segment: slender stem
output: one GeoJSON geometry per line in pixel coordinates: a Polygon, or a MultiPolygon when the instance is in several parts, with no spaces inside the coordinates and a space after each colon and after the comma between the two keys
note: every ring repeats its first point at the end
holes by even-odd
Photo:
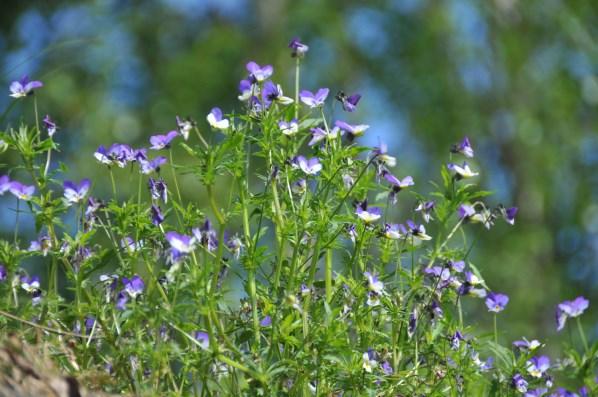
{"type": "Polygon", "coordinates": [[[17,242],[19,225],[19,221],[20,207],[19,209],[20,203],[20,201],[17,197],[16,206],[16,214],[15,221],[14,238],[14,242],[15,246],[17,246],[17,242]]]}
{"type": "Polygon", "coordinates": [[[295,111],[294,115],[295,119],[298,119],[299,115],[299,97],[300,75],[300,58],[296,56],[295,82],[295,111]]]}
{"type": "Polygon", "coordinates": [[[49,148],[47,153],[47,157],[46,162],[44,169],[44,173],[43,175],[45,179],[47,176],[51,161],[51,152],[52,152],[51,148],[49,148]]]}
{"type": "Polygon", "coordinates": [[[34,94],[34,110],[36,127],[38,135],[38,144],[41,140],[41,133],[39,125],[38,107],[37,104],[37,98],[34,94]]]}
{"type": "Polygon", "coordinates": [[[579,315],[576,319],[577,327],[586,353],[588,353],[589,349],[589,347],[586,336],[581,323],[581,321],[579,315]]]}
{"type": "Polygon", "coordinates": [[[332,269],[333,253],[332,249],[327,249],[326,252],[325,276],[325,280],[326,302],[330,304],[332,297],[332,269]]]}
{"type": "Polygon", "coordinates": [[[494,333],[494,340],[496,344],[498,344],[498,340],[497,323],[497,317],[496,312],[493,317],[494,333]]]}
{"type": "Polygon", "coordinates": [[[111,180],[113,197],[115,200],[117,199],[116,186],[114,177],[112,168],[111,167],[109,168],[110,176],[111,180]]]}

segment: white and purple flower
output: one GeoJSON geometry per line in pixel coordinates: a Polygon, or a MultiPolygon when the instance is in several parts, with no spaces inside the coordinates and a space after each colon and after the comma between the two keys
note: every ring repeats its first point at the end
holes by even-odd
{"type": "Polygon", "coordinates": [[[246,68],[249,73],[249,78],[252,83],[260,83],[270,78],[273,73],[273,67],[270,65],[261,66],[253,61],[251,61],[246,64],[246,68]]]}
{"type": "Polygon", "coordinates": [[[509,301],[509,297],[506,295],[501,293],[489,292],[487,296],[485,303],[489,311],[493,312],[498,313],[504,310],[509,301]]]}
{"type": "Polygon", "coordinates": [[[361,98],[361,94],[357,93],[347,96],[344,92],[340,91],[335,97],[338,101],[340,101],[344,110],[348,112],[353,112],[356,108],[357,105],[361,98]]]}
{"type": "Polygon", "coordinates": [[[46,129],[49,136],[49,137],[53,137],[53,136],[56,132],[58,128],[55,122],[51,120],[50,116],[46,115],[42,121],[43,121],[44,126],[46,129]]]}
{"type": "Polygon", "coordinates": [[[42,87],[43,83],[40,81],[33,81],[28,79],[30,78],[26,75],[21,78],[21,79],[17,81],[13,81],[10,86],[10,90],[11,92],[10,96],[14,98],[21,98],[33,94],[35,90],[42,87]]]}
{"type": "Polygon", "coordinates": [[[278,126],[283,135],[289,136],[291,136],[296,135],[299,130],[299,125],[297,121],[297,119],[292,119],[292,120],[288,122],[284,121],[279,121],[278,126]]]}
{"type": "Polygon", "coordinates": [[[64,181],[63,185],[64,191],[64,197],[67,205],[76,204],[82,201],[88,193],[91,186],[91,180],[86,178],[81,180],[78,184],[72,181],[64,181]]]}
{"type": "Polygon", "coordinates": [[[293,168],[299,169],[303,171],[307,175],[315,175],[319,173],[322,169],[322,165],[317,157],[312,157],[314,158],[307,159],[303,156],[300,155],[293,158],[292,163],[293,168]]]}
{"type": "Polygon", "coordinates": [[[25,185],[17,181],[11,181],[8,185],[8,191],[16,197],[21,200],[27,201],[31,199],[35,191],[35,185],[25,185]]]}
{"type": "Polygon", "coordinates": [[[454,177],[459,180],[460,179],[465,179],[475,177],[480,173],[472,171],[470,167],[467,162],[462,162],[464,164],[460,165],[453,163],[447,164],[447,168],[454,173],[454,177]]]}
{"type": "Polygon", "coordinates": [[[329,88],[320,88],[314,93],[310,91],[306,90],[302,90],[299,95],[301,101],[305,104],[311,108],[318,108],[324,105],[324,103],[329,93],[329,88]]]}
{"type": "Polygon", "coordinates": [[[151,145],[150,149],[159,150],[170,147],[170,142],[178,135],[178,131],[173,130],[163,135],[155,135],[150,137],[150,143],[151,145]]]}
{"type": "Polygon", "coordinates": [[[527,361],[526,366],[527,372],[533,377],[537,378],[541,378],[548,369],[550,369],[550,361],[549,357],[543,355],[534,357],[527,361]]]}
{"type": "Polygon", "coordinates": [[[469,137],[464,137],[464,139],[459,143],[452,146],[450,151],[453,153],[460,153],[464,155],[465,157],[469,158],[473,158],[474,156],[474,151],[472,147],[468,138],[469,137]]]}
{"type": "Polygon", "coordinates": [[[560,331],[564,328],[567,318],[572,318],[580,316],[589,306],[589,301],[582,296],[580,296],[575,299],[571,301],[565,301],[557,305],[556,313],[557,331],[560,331]]]}
{"type": "Polygon", "coordinates": [[[382,214],[382,210],[377,207],[368,207],[367,199],[357,204],[355,214],[367,224],[373,223],[381,218],[382,214]]]}
{"type": "Polygon", "coordinates": [[[298,37],[294,37],[290,42],[288,46],[292,51],[291,54],[292,57],[301,58],[303,58],[308,51],[310,47],[303,43],[302,43],[298,37]]]}
{"type": "Polygon", "coordinates": [[[223,114],[220,108],[214,106],[206,118],[210,126],[215,129],[221,130],[225,130],[229,128],[230,124],[228,119],[223,118],[223,114]]]}
{"type": "Polygon", "coordinates": [[[169,243],[172,249],[178,253],[185,254],[191,253],[195,248],[196,239],[194,237],[185,235],[179,234],[175,232],[167,232],[165,235],[166,239],[169,243]]]}
{"type": "Polygon", "coordinates": [[[335,121],[335,126],[348,133],[352,141],[356,137],[362,136],[369,127],[369,125],[364,124],[352,125],[340,120],[335,121]]]}

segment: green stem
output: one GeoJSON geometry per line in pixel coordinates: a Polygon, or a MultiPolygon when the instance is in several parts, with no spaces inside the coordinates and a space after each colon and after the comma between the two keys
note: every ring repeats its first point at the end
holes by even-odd
{"type": "Polygon", "coordinates": [[[112,168],[110,167],[109,169],[111,181],[112,187],[112,191],[114,200],[116,200],[117,199],[116,194],[116,186],[114,177],[112,168]]]}
{"type": "Polygon", "coordinates": [[[333,253],[332,249],[327,249],[326,252],[325,278],[326,303],[330,303],[332,298],[332,269],[333,253]]]}
{"type": "Polygon", "coordinates": [[[299,113],[299,96],[300,74],[300,59],[298,56],[296,59],[295,80],[295,111],[294,115],[295,119],[298,119],[299,113]]]}
{"type": "Polygon", "coordinates": [[[14,242],[15,246],[17,246],[18,232],[19,226],[20,202],[20,201],[17,197],[16,210],[15,224],[14,235],[14,242]]]}
{"type": "Polygon", "coordinates": [[[579,315],[576,319],[577,327],[586,353],[588,353],[589,349],[589,347],[586,336],[581,323],[581,321],[579,315]]]}
{"type": "Polygon", "coordinates": [[[493,317],[494,333],[494,340],[496,344],[498,344],[498,340],[497,323],[497,317],[496,312],[493,317]]]}

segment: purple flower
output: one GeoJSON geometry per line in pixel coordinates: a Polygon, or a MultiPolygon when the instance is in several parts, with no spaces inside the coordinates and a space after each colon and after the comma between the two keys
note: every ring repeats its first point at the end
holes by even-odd
{"type": "Polygon", "coordinates": [[[390,201],[394,204],[397,201],[396,196],[401,190],[407,187],[414,185],[413,177],[409,176],[404,177],[402,180],[396,177],[386,170],[382,170],[382,175],[392,186],[392,190],[389,196],[390,201]]]}
{"type": "Polygon", "coordinates": [[[244,79],[239,82],[238,90],[239,89],[240,94],[238,97],[239,100],[244,102],[249,100],[250,98],[256,94],[258,89],[250,80],[244,79]]]}
{"type": "Polygon", "coordinates": [[[542,346],[542,345],[539,341],[534,339],[534,340],[529,341],[525,338],[521,339],[523,340],[514,341],[513,344],[516,347],[523,350],[528,350],[532,351],[542,346]]]}
{"type": "Polygon", "coordinates": [[[364,273],[368,281],[368,289],[373,292],[377,294],[382,294],[384,291],[384,285],[382,281],[380,281],[375,273],[365,272],[364,273]]]}
{"type": "Polygon", "coordinates": [[[452,145],[451,150],[449,150],[453,153],[460,153],[464,155],[465,157],[472,158],[474,157],[474,152],[469,140],[468,137],[464,137],[463,141],[461,143],[452,145]]]}
{"type": "Polygon", "coordinates": [[[524,395],[524,397],[541,397],[545,395],[548,391],[548,389],[544,388],[539,388],[532,390],[528,390],[524,395]]]}
{"type": "Polygon", "coordinates": [[[325,139],[328,140],[332,140],[337,138],[340,131],[339,127],[334,127],[331,131],[327,131],[319,127],[315,127],[310,130],[312,134],[312,139],[309,141],[308,146],[312,146],[321,141],[325,139]]]}
{"type": "Polygon", "coordinates": [[[85,317],[85,323],[86,333],[89,334],[92,330],[96,322],[96,321],[95,317],[89,315],[85,317]]]}
{"type": "Polygon", "coordinates": [[[580,316],[589,306],[589,301],[582,296],[578,296],[575,300],[571,301],[565,301],[557,305],[556,313],[557,331],[560,331],[564,328],[567,318],[571,317],[571,318],[580,316]]]}
{"type": "Polygon", "coordinates": [[[407,229],[401,224],[388,224],[388,223],[384,225],[384,230],[383,232],[385,237],[392,240],[397,240],[405,237],[408,233],[407,229]]]}
{"type": "Polygon", "coordinates": [[[194,121],[189,118],[182,119],[177,116],[176,117],[176,122],[179,133],[182,135],[185,141],[188,140],[189,134],[192,128],[196,125],[194,121]]]}
{"type": "Polygon", "coordinates": [[[151,214],[151,218],[152,222],[155,226],[159,226],[164,220],[165,219],[161,211],[160,207],[153,204],[152,205],[150,210],[151,214]]]}
{"type": "Polygon", "coordinates": [[[190,253],[195,249],[195,242],[196,242],[195,238],[190,236],[179,234],[175,232],[166,232],[165,236],[170,245],[171,245],[172,249],[179,253],[185,254],[190,253]]]}
{"type": "Polygon", "coordinates": [[[53,137],[58,128],[56,124],[51,119],[49,115],[46,115],[43,120],[43,123],[50,137],[53,137]]]}
{"type": "Polygon", "coordinates": [[[394,372],[392,367],[388,361],[384,361],[381,366],[381,368],[384,374],[388,376],[392,375],[393,373],[394,372]]]}
{"type": "Polygon", "coordinates": [[[358,103],[361,98],[361,95],[357,93],[349,96],[346,96],[345,92],[340,91],[335,97],[336,99],[342,103],[342,106],[344,110],[348,112],[352,112],[355,110],[358,103]]]}
{"type": "Polygon", "coordinates": [[[0,265],[0,281],[5,281],[7,278],[7,270],[5,266],[1,264],[0,265]]]}
{"type": "Polygon", "coordinates": [[[150,137],[150,143],[151,145],[150,149],[159,150],[170,147],[170,142],[178,135],[178,131],[173,130],[163,135],[155,135],[150,137]]]}
{"type": "Polygon", "coordinates": [[[411,220],[407,220],[406,224],[409,231],[412,236],[420,240],[425,241],[430,240],[433,238],[432,237],[426,234],[426,230],[424,225],[422,224],[418,225],[411,220]]]}
{"type": "Polygon", "coordinates": [[[230,238],[227,242],[227,246],[232,253],[235,258],[235,259],[239,259],[241,253],[244,247],[244,245],[240,238],[235,234],[235,235],[230,238]]]}
{"type": "Polygon", "coordinates": [[[223,118],[223,114],[220,108],[214,106],[206,118],[208,122],[212,128],[221,130],[225,130],[229,128],[230,124],[229,120],[223,118]]]}
{"type": "Polygon", "coordinates": [[[373,369],[377,367],[378,363],[377,360],[377,355],[375,351],[371,349],[368,349],[368,351],[363,353],[362,357],[363,361],[362,367],[366,373],[371,373],[373,369]]]}
{"type": "Polygon", "coordinates": [[[194,336],[195,340],[199,342],[199,346],[203,349],[205,350],[209,349],[209,337],[208,333],[201,331],[195,331],[194,336]]]}
{"type": "Polygon", "coordinates": [[[40,290],[40,283],[39,278],[38,276],[34,276],[30,277],[26,275],[25,275],[20,278],[21,286],[21,288],[30,293],[36,290],[40,290]]]}
{"type": "Polygon", "coordinates": [[[131,279],[124,277],[122,278],[122,282],[124,286],[124,289],[131,298],[135,299],[138,295],[142,294],[145,288],[145,285],[142,279],[138,275],[134,275],[131,279]]]}
{"type": "Polygon", "coordinates": [[[4,175],[0,176],[0,195],[3,195],[5,192],[10,190],[10,184],[11,182],[8,176],[7,175],[4,175]]]}
{"type": "Polygon", "coordinates": [[[36,289],[31,292],[32,304],[33,306],[37,305],[41,302],[42,298],[42,292],[40,289],[36,289]]]}
{"type": "Polygon", "coordinates": [[[357,204],[357,206],[355,214],[367,224],[374,222],[380,219],[382,215],[382,210],[377,207],[368,207],[367,199],[357,204]]]}
{"type": "Polygon", "coordinates": [[[497,313],[504,310],[509,301],[509,297],[507,295],[499,293],[490,292],[487,296],[485,303],[489,311],[497,313]]]}
{"type": "Polygon", "coordinates": [[[512,378],[512,379],[511,383],[514,388],[521,393],[523,393],[527,392],[528,382],[520,375],[522,374],[516,373],[512,378]]]}
{"type": "Polygon", "coordinates": [[[271,316],[267,315],[260,321],[260,326],[264,327],[268,327],[271,326],[272,322],[271,316]]]}
{"type": "Polygon", "coordinates": [[[300,39],[298,37],[294,37],[290,42],[288,46],[292,51],[291,54],[292,57],[303,58],[307,52],[308,52],[309,48],[306,44],[301,43],[300,39]]]}
{"type": "Polygon", "coordinates": [[[500,213],[508,224],[514,225],[515,221],[515,217],[518,212],[518,208],[516,207],[506,208],[501,205],[498,208],[500,213]]]}
{"type": "Polygon", "coordinates": [[[555,393],[551,394],[551,396],[549,397],[579,397],[576,393],[572,392],[561,387],[557,389],[555,393]]]}
{"type": "Polygon", "coordinates": [[[112,159],[110,158],[106,149],[103,145],[100,145],[94,154],[94,156],[99,162],[103,164],[110,165],[112,164],[112,159]]]}
{"type": "Polygon", "coordinates": [[[387,154],[388,149],[386,144],[379,139],[379,145],[373,148],[372,153],[376,156],[378,161],[383,165],[390,167],[394,167],[396,164],[396,158],[387,154]]]}
{"type": "Polygon", "coordinates": [[[446,265],[456,272],[460,273],[461,272],[464,270],[465,266],[465,262],[463,261],[454,261],[454,262],[449,260],[446,265]]]}
{"type": "Polygon", "coordinates": [[[280,130],[284,135],[291,136],[295,135],[299,130],[299,125],[297,121],[297,119],[293,119],[289,122],[283,121],[279,121],[278,126],[280,130]]]}
{"type": "Polygon", "coordinates": [[[199,228],[193,228],[192,231],[194,236],[196,240],[210,252],[212,252],[217,249],[218,245],[217,232],[213,229],[210,221],[207,218],[203,225],[199,228]]]}
{"type": "Polygon", "coordinates": [[[315,175],[322,170],[322,165],[317,157],[307,159],[303,156],[296,156],[292,161],[293,168],[297,168],[302,170],[305,174],[310,175],[315,175]]]}
{"type": "Polygon", "coordinates": [[[427,223],[428,223],[433,219],[430,213],[434,210],[435,206],[435,202],[433,201],[429,201],[425,202],[421,201],[415,209],[415,211],[420,212],[421,212],[423,220],[427,223]]]}
{"type": "Polygon", "coordinates": [[[479,173],[472,171],[467,162],[463,162],[462,166],[457,164],[451,163],[447,164],[447,168],[451,171],[454,172],[454,176],[457,180],[462,179],[472,178],[473,177],[479,175],[479,173]]]}
{"type": "Polygon", "coordinates": [[[70,181],[64,181],[63,185],[64,189],[64,197],[68,205],[78,203],[84,199],[88,192],[91,186],[91,181],[86,178],[77,183],[70,181]]]}
{"type": "Polygon", "coordinates": [[[493,213],[485,208],[478,213],[473,206],[467,204],[463,204],[459,206],[458,211],[459,217],[462,221],[467,222],[482,223],[489,230],[494,223],[495,217],[493,213]]]}
{"type": "Polygon", "coordinates": [[[17,81],[13,81],[10,86],[10,90],[11,92],[10,96],[14,98],[18,98],[25,97],[29,95],[33,94],[34,90],[43,86],[43,83],[39,81],[30,81],[27,75],[24,75],[21,79],[17,81]]]}
{"type": "Polygon", "coordinates": [[[141,160],[139,161],[140,167],[140,172],[143,174],[149,174],[153,172],[159,172],[161,166],[167,162],[167,159],[163,156],[159,156],[149,161],[147,160],[141,160]]]}
{"type": "Polygon", "coordinates": [[[125,249],[130,252],[135,252],[141,250],[142,247],[143,249],[143,241],[141,240],[137,242],[134,241],[132,237],[128,236],[126,236],[121,240],[120,244],[123,249],[125,249]]]}
{"type": "Polygon", "coordinates": [[[126,306],[128,302],[129,298],[124,289],[118,293],[116,300],[116,305],[115,305],[117,309],[122,311],[125,310],[126,306]]]}
{"type": "Polygon", "coordinates": [[[457,331],[451,336],[450,341],[451,349],[454,350],[458,350],[460,346],[460,342],[465,340],[465,339],[461,333],[460,331],[457,331]]]}
{"type": "Polygon", "coordinates": [[[8,184],[8,190],[16,197],[21,200],[25,200],[26,201],[30,200],[35,191],[35,185],[25,185],[17,181],[13,181],[8,184]]]}
{"type": "Polygon", "coordinates": [[[336,126],[342,130],[345,131],[350,134],[351,139],[355,139],[353,138],[363,135],[365,131],[369,128],[369,125],[363,124],[356,125],[352,125],[340,120],[335,121],[335,126],[336,126]]]}
{"type": "Polygon", "coordinates": [[[473,217],[476,213],[474,207],[470,205],[463,204],[459,206],[458,210],[459,218],[462,219],[467,219],[473,217]]]}
{"type": "Polygon", "coordinates": [[[281,86],[273,83],[272,81],[267,81],[264,85],[262,91],[262,99],[267,109],[274,101],[283,105],[288,105],[294,102],[291,98],[284,96],[281,86]]]}
{"type": "Polygon", "coordinates": [[[409,317],[407,332],[407,334],[409,339],[414,335],[417,325],[417,320],[418,314],[417,309],[418,308],[414,307],[409,317]]]}
{"type": "Polygon", "coordinates": [[[266,65],[262,67],[256,63],[251,60],[246,66],[247,71],[250,73],[249,78],[252,83],[256,83],[262,82],[268,79],[273,73],[273,67],[270,65],[266,65]]]}
{"type": "Polygon", "coordinates": [[[537,378],[541,378],[544,374],[550,367],[550,361],[549,357],[541,355],[543,356],[539,356],[533,357],[527,361],[526,365],[527,371],[531,376],[537,378]]]}
{"type": "Polygon", "coordinates": [[[166,204],[168,200],[168,193],[167,186],[165,182],[162,178],[156,180],[150,177],[148,181],[148,186],[153,200],[157,200],[161,199],[166,204]]]}
{"type": "Polygon", "coordinates": [[[317,108],[323,106],[324,103],[329,93],[329,88],[320,88],[315,94],[310,91],[306,90],[302,90],[299,95],[301,101],[305,104],[311,108],[317,108]]]}

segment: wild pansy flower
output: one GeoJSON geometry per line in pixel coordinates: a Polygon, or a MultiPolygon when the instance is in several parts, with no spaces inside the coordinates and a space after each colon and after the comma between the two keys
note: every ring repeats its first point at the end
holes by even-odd
{"type": "Polygon", "coordinates": [[[293,158],[292,163],[292,167],[297,169],[301,169],[306,175],[315,175],[319,173],[322,169],[322,165],[317,157],[312,157],[314,158],[307,159],[303,156],[300,155],[293,158]]]}
{"type": "Polygon", "coordinates": [[[460,153],[464,155],[465,157],[469,158],[473,158],[474,156],[474,152],[469,140],[468,137],[464,137],[463,141],[457,144],[452,145],[451,149],[451,153],[460,153]]]}
{"type": "Polygon", "coordinates": [[[310,47],[303,43],[302,44],[298,37],[294,37],[290,42],[288,46],[292,51],[291,54],[292,57],[301,58],[303,58],[308,51],[310,47]]]}
{"type": "Polygon", "coordinates": [[[12,82],[9,88],[11,92],[10,96],[14,98],[21,98],[33,94],[34,90],[42,87],[43,83],[39,81],[33,81],[28,79],[30,78],[26,75],[19,80],[12,82]]]}
{"type": "Polygon", "coordinates": [[[199,345],[202,349],[207,350],[209,349],[209,336],[207,332],[199,331],[194,332],[194,337],[197,342],[199,342],[199,345]]]}
{"type": "Polygon", "coordinates": [[[556,313],[557,331],[560,331],[564,328],[567,318],[572,318],[580,316],[589,306],[589,301],[582,296],[580,296],[572,301],[565,301],[557,305],[556,313]]]}
{"type": "Polygon", "coordinates": [[[511,378],[511,383],[514,388],[521,393],[526,393],[527,391],[528,386],[528,382],[524,379],[522,375],[518,373],[517,373],[511,378]]]}
{"type": "Polygon", "coordinates": [[[217,233],[215,229],[213,229],[210,221],[207,218],[203,225],[199,228],[193,228],[192,232],[196,240],[202,245],[210,252],[212,252],[217,249],[218,245],[217,233]]]}
{"type": "Polygon", "coordinates": [[[155,205],[156,204],[152,204],[151,209],[150,207],[151,217],[152,222],[155,226],[159,226],[164,220],[165,219],[161,211],[160,207],[155,205]]]}
{"type": "Polygon", "coordinates": [[[446,265],[451,269],[454,271],[459,273],[463,271],[465,267],[465,262],[461,260],[462,261],[453,261],[449,260],[446,265]]]}
{"type": "Polygon", "coordinates": [[[527,350],[531,351],[535,350],[540,347],[543,346],[539,341],[534,339],[530,341],[529,342],[526,338],[522,338],[522,340],[514,341],[513,344],[516,347],[523,350],[527,350]]]}
{"type": "Polygon", "coordinates": [[[270,65],[261,66],[255,62],[251,61],[246,64],[246,68],[249,73],[249,78],[252,83],[260,83],[268,79],[273,73],[273,67],[270,65]]]}
{"type": "Polygon", "coordinates": [[[264,85],[262,89],[262,99],[266,107],[268,107],[274,102],[278,103],[282,105],[288,105],[294,102],[292,98],[284,96],[281,86],[273,83],[272,81],[267,81],[264,85]]]}
{"type": "Polygon", "coordinates": [[[348,224],[346,227],[346,231],[349,236],[349,237],[353,244],[355,244],[357,235],[356,227],[355,224],[348,224]]]}
{"type": "Polygon", "coordinates": [[[368,284],[368,289],[373,292],[377,294],[382,294],[384,291],[384,285],[382,281],[380,281],[375,273],[371,273],[366,271],[363,275],[367,278],[368,284]]]}
{"type": "Polygon", "coordinates": [[[227,246],[231,252],[232,252],[235,259],[239,259],[241,253],[244,247],[245,247],[241,239],[236,234],[230,238],[227,242],[227,246]]]}
{"type": "Polygon", "coordinates": [[[4,175],[0,176],[0,195],[3,195],[5,192],[10,190],[10,184],[11,182],[8,176],[7,175],[4,175]]]}
{"type": "MultiPolygon", "coordinates": [[[[396,158],[387,154],[388,149],[386,144],[379,139],[379,145],[373,148],[372,152],[377,158],[377,159],[381,165],[385,165],[389,167],[393,167],[396,166],[396,158]]],[[[382,173],[381,167],[379,166],[378,174],[382,173]]]]}
{"type": "Polygon", "coordinates": [[[153,200],[157,200],[161,199],[166,204],[168,200],[168,191],[167,186],[165,182],[162,178],[156,180],[150,177],[148,181],[148,186],[153,200]]]}
{"type": "Polygon", "coordinates": [[[88,178],[84,178],[86,179],[81,180],[78,184],[74,182],[66,180],[63,184],[64,190],[64,197],[67,205],[76,204],[83,200],[87,194],[91,186],[91,182],[88,178]]]}
{"type": "Polygon", "coordinates": [[[484,207],[480,212],[477,212],[473,206],[466,204],[461,204],[458,209],[459,218],[465,222],[482,223],[486,229],[490,229],[494,222],[495,217],[493,213],[484,207]]]}
{"type": "Polygon", "coordinates": [[[136,252],[142,249],[143,247],[143,241],[139,240],[141,241],[135,242],[135,241],[132,237],[128,236],[127,236],[122,239],[120,243],[121,247],[125,249],[129,252],[131,253],[136,252]]]}
{"type": "Polygon", "coordinates": [[[104,146],[100,145],[94,154],[94,156],[99,162],[103,164],[110,165],[112,164],[112,160],[109,156],[108,152],[104,146]]]}
{"type": "Polygon", "coordinates": [[[2,264],[0,264],[0,282],[4,281],[7,279],[7,275],[8,275],[6,267],[2,264]]]}
{"type": "Polygon", "coordinates": [[[370,373],[378,366],[377,357],[377,355],[374,350],[370,349],[368,349],[368,351],[363,353],[362,358],[363,360],[362,367],[365,372],[370,373]]]}
{"type": "Polygon", "coordinates": [[[144,292],[145,286],[144,282],[139,275],[135,275],[130,279],[123,277],[122,282],[124,286],[124,289],[130,297],[134,299],[138,296],[144,292]]]}
{"type": "Polygon", "coordinates": [[[348,112],[352,112],[355,110],[358,103],[361,98],[361,95],[357,93],[349,96],[347,96],[344,92],[340,91],[335,97],[338,101],[340,101],[344,110],[348,112]]]}
{"type": "Polygon", "coordinates": [[[260,326],[263,327],[267,327],[271,326],[272,322],[271,316],[267,315],[260,321],[260,326]]]}
{"type": "Polygon", "coordinates": [[[408,232],[404,225],[400,224],[388,224],[388,223],[384,225],[383,233],[385,237],[392,240],[396,240],[404,238],[408,233],[408,232]]]}
{"type": "Polygon", "coordinates": [[[307,188],[307,184],[306,180],[302,178],[297,181],[293,184],[291,188],[293,193],[300,195],[301,195],[306,192],[307,188]]]}
{"type": "Polygon", "coordinates": [[[389,376],[393,374],[393,372],[394,372],[392,367],[388,361],[384,361],[381,366],[382,371],[385,375],[389,376]]]}
{"type": "Polygon", "coordinates": [[[544,374],[550,367],[550,361],[549,357],[543,355],[534,357],[527,361],[526,366],[527,372],[533,377],[537,378],[541,378],[544,374]]]}
{"type": "Polygon", "coordinates": [[[415,333],[417,326],[417,320],[418,314],[417,307],[414,307],[409,317],[407,332],[408,338],[411,339],[411,338],[415,333]]]}
{"type": "Polygon", "coordinates": [[[34,306],[39,304],[40,302],[41,304],[42,296],[42,292],[40,289],[36,289],[31,292],[32,304],[34,306]]]}
{"type": "Polygon", "coordinates": [[[386,170],[382,170],[382,175],[392,186],[392,190],[389,196],[389,199],[394,205],[397,201],[396,197],[399,192],[406,187],[413,186],[414,184],[413,178],[411,176],[407,176],[402,179],[400,179],[395,176],[386,170]]]}
{"type": "Polygon", "coordinates": [[[52,245],[51,239],[47,236],[41,236],[37,240],[31,241],[29,247],[27,251],[30,252],[42,252],[43,256],[46,256],[50,249],[51,249],[52,245]]]}
{"type": "Polygon", "coordinates": [[[176,233],[177,232],[168,232],[164,235],[166,239],[172,248],[174,250],[178,253],[185,254],[191,253],[195,249],[195,245],[196,239],[193,237],[176,233]]]}
{"type": "Polygon", "coordinates": [[[53,136],[56,132],[58,128],[55,122],[52,121],[49,115],[46,115],[43,120],[44,127],[45,127],[49,136],[49,137],[53,137],[53,136]]]}
{"type": "Polygon", "coordinates": [[[284,135],[291,136],[295,135],[299,130],[299,125],[297,121],[297,119],[292,119],[292,120],[288,122],[284,121],[280,121],[278,122],[278,126],[280,130],[284,135]]]}
{"type": "Polygon", "coordinates": [[[192,120],[189,118],[180,118],[177,114],[176,118],[176,122],[179,133],[182,135],[185,141],[188,140],[189,134],[192,128],[195,127],[196,123],[192,120]]]}
{"type": "Polygon", "coordinates": [[[548,393],[548,389],[546,388],[536,388],[538,389],[529,390],[522,396],[524,397],[541,397],[548,393]]]}
{"type": "Polygon", "coordinates": [[[9,192],[19,199],[27,201],[30,200],[35,191],[35,185],[25,185],[17,181],[12,181],[8,184],[8,188],[9,192]]]}
{"type": "Polygon", "coordinates": [[[447,168],[454,173],[454,176],[457,180],[471,178],[475,176],[479,175],[479,173],[472,171],[467,162],[463,162],[462,166],[457,164],[451,163],[447,164],[447,168]]]}
{"type": "Polygon", "coordinates": [[[367,198],[364,201],[357,203],[355,214],[367,224],[374,222],[380,219],[382,215],[382,210],[377,207],[368,207],[367,198]]]}
{"type": "Polygon", "coordinates": [[[502,215],[506,222],[514,226],[516,214],[518,213],[518,208],[516,207],[505,208],[503,205],[499,205],[498,208],[498,212],[502,215]]]}
{"type": "Polygon", "coordinates": [[[40,283],[39,278],[38,276],[34,276],[30,277],[26,275],[25,275],[20,278],[20,280],[21,288],[30,293],[40,289],[40,283]]]}
{"type": "Polygon", "coordinates": [[[407,220],[406,224],[409,231],[411,235],[417,239],[424,241],[430,240],[433,238],[432,237],[426,234],[426,230],[424,225],[422,224],[419,225],[417,224],[411,220],[407,220]]]}
{"type": "Polygon", "coordinates": [[[223,118],[223,114],[220,108],[214,107],[207,116],[206,119],[211,127],[215,129],[221,130],[225,130],[229,128],[230,124],[229,120],[223,118]]]}
{"type": "Polygon", "coordinates": [[[428,223],[433,219],[431,214],[435,207],[435,202],[433,201],[420,201],[415,209],[416,212],[421,212],[422,217],[425,222],[428,223]]]}
{"type": "Polygon", "coordinates": [[[507,295],[500,293],[490,292],[487,296],[485,303],[489,311],[497,313],[504,310],[509,301],[509,297],[507,295]]]}
{"type": "Polygon", "coordinates": [[[343,184],[346,189],[350,189],[353,185],[355,182],[353,177],[349,174],[343,174],[342,177],[343,184]]]}
{"type": "Polygon", "coordinates": [[[122,290],[117,294],[115,307],[119,310],[124,311],[126,308],[126,304],[128,303],[129,297],[126,292],[125,290],[122,290]]]}
{"type": "Polygon", "coordinates": [[[239,100],[244,102],[249,100],[252,96],[256,95],[258,90],[258,87],[253,84],[250,80],[244,79],[239,82],[238,90],[239,89],[240,94],[238,97],[239,100]]]}
{"type": "Polygon", "coordinates": [[[460,346],[460,342],[465,340],[461,332],[457,330],[451,337],[450,340],[451,349],[454,350],[458,350],[460,346]]]}
{"type": "Polygon", "coordinates": [[[341,131],[338,127],[334,127],[332,130],[328,131],[320,127],[317,127],[310,129],[312,134],[312,139],[308,142],[308,146],[312,146],[319,142],[323,140],[331,140],[336,139],[341,131]]]}
{"type": "Polygon", "coordinates": [[[349,133],[350,139],[352,140],[356,137],[362,136],[369,127],[369,125],[364,124],[352,125],[340,120],[335,121],[335,126],[348,133],[349,133]]]}
{"type": "Polygon", "coordinates": [[[154,172],[159,172],[161,166],[167,162],[167,159],[163,156],[159,156],[151,160],[139,160],[140,168],[140,172],[146,175],[150,174],[154,172]]]}
{"type": "Polygon", "coordinates": [[[299,95],[301,101],[305,104],[311,108],[318,108],[324,105],[324,103],[329,93],[329,88],[320,88],[317,92],[313,93],[307,90],[302,90],[299,95]]]}
{"type": "Polygon", "coordinates": [[[178,131],[173,130],[163,135],[155,135],[150,137],[150,143],[151,145],[150,149],[159,150],[170,147],[170,142],[178,135],[178,131]]]}

